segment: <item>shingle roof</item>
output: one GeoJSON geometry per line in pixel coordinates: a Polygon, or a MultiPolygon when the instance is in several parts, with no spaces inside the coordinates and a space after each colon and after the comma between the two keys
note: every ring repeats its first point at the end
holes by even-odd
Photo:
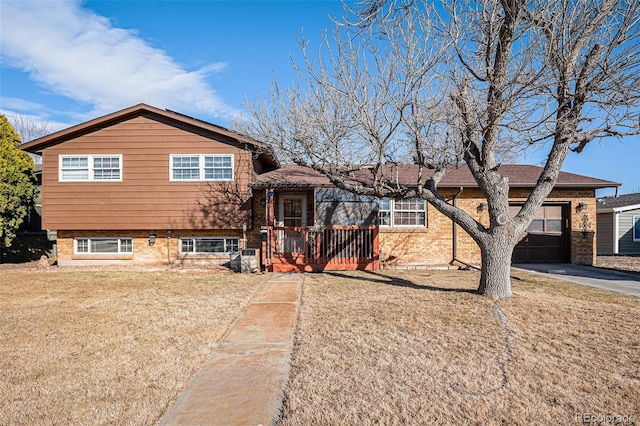
{"type": "MultiPolygon", "coordinates": [[[[282,168],[257,176],[251,186],[258,188],[311,187],[317,187],[332,186],[328,178],[320,173],[310,168],[296,165],[284,165],[282,168]]],[[[520,187],[534,187],[542,171],[542,167],[530,165],[501,165],[499,170],[502,175],[508,177],[511,188],[520,187]]],[[[619,183],[566,172],[560,172],[556,185],[557,188],[568,188],[572,187],[589,188],[595,188],[618,187],[619,183]]],[[[478,187],[469,169],[465,165],[457,168],[450,168],[437,186],[441,187],[478,187]]],[[[384,174],[397,176],[398,182],[403,185],[411,186],[416,184],[418,172],[418,166],[405,164],[387,168],[384,174]]],[[[362,182],[371,181],[365,170],[354,175],[354,180],[362,182]]],[[[425,175],[430,175],[430,171],[424,170],[425,175]]]]}
{"type": "Polygon", "coordinates": [[[597,210],[614,209],[618,209],[630,206],[636,206],[640,205],[640,193],[633,193],[629,194],[625,194],[617,196],[618,197],[612,196],[598,198],[597,203],[597,210]]]}

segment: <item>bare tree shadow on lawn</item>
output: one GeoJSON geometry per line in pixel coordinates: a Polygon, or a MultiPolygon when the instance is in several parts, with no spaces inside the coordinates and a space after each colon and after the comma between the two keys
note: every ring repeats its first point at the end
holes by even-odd
{"type": "Polygon", "coordinates": [[[389,276],[373,271],[360,271],[367,274],[369,277],[350,275],[335,271],[324,271],[325,274],[335,277],[369,282],[420,290],[438,291],[445,292],[453,292],[462,293],[477,294],[476,289],[441,287],[424,284],[418,284],[412,281],[394,276],[389,276]]]}

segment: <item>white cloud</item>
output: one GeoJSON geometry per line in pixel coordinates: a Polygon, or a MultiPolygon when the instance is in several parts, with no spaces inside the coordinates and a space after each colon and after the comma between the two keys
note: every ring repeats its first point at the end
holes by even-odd
{"type": "Polygon", "coordinates": [[[0,26],[2,30],[0,45],[3,65],[18,68],[29,73],[31,78],[52,92],[93,106],[92,116],[100,115],[143,102],[162,108],[168,108],[189,113],[197,113],[226,118],[236,115],[237,111],[225,103],[208,84],[205,79],[207,75],[224,69],[225,63],[210,64],[196,71],[187,71],[173,60],[166,52],[151,46],[137,35],[136,31],[117,28],[107,19],[81,7],[78,1],[10,1],[1,1],[0,26]]]}
{"type": "Polygon", "coordinates": [[[71,121],[55,121],[51,116],[64,116],[69,115],[51,109],[45,105],[39,103],[27,101],[22,99],[10,97],[0,97],[0,114],[5,115],[11,123],[17,117],[21,117],[31,122],[40,124],[46,127],[51,133],[71,126],[75,124],[79,121],[84,121],[80,117],[71,121]]]}

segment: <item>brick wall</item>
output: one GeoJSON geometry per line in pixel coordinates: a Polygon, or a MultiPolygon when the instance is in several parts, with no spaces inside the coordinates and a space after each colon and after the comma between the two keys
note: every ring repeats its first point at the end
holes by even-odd
{"type": "Polygon", "coordinates": [[[451,221],[437,211],[432,206],[427,207],[428,224],[427,228],[404,228],[380,227],[379,237],[380,251],[380,261],[388,266],[404,267],[430,265],[445,265],[451,260],[452,244],[452,232],[451,221]]]}
{"type": "MultiPolygon", "coordinates": [[[[447,265],[453,258],[452,222],[433,207],[427,206],[427,228],[380,228],[381,261],[385,262],[390,266],[407,267],[447,265]]],[[[595,263],[595,242],[596,206],[594,190],[577,190],[556,189],[547,197],[547,202],[567,204],[569,213],[569,254],[571,263],[591,265],[595,263]],[[587,207],[585,211],[577,211],[577,206],[581,203],[585,203],[587,207]]],[[[479,211],[478,206],[485,201],[479,189],[466,189],[457,197],[456,204],[485,226],[489,224],[488,211],[479,211]]],[[[479,265],[481,260],[479,247],[465,231],[457,226],[457,238],[456,259],[470,264],[479,265]]],[[[516,188],[510,191],[510,202],[525,202],[530,191],[516,188]]],[[[450,202],[456,190],[442,190],[443,195],[450,202]]]]}
{"type": "Polygon", "coordinates": [[[179,254],[179,237],[235,237],[242,238],[242,231],[234,230],[173,230],[171,239],[167,238],[167,230],[149,230],[147,231],[57,231],[57,253],[59,266],[83,266],[113,264],[126,266],[137,265],[166,265],[187,264],[220,265],[229,262],[229,254],[209,254],[203,255],[179,254]],[[97,237],[117,237],[133,239],[133,254],[74,254],[74,238],[95,238],[97,237]],[[156,240],[153,245],[148,242],[151,234],[156,235],[156,240]]]}
{"type": "Polygon", "coordinates": [[[260,229],[262,226],[266,226],[266,191],[263,189],[254,189],[253,192],[252,206],[253,210],[253,218],[252,229],[247,231],[247,247],[253,248],[257,248],[261,247],[260,234],[260,229]]]}

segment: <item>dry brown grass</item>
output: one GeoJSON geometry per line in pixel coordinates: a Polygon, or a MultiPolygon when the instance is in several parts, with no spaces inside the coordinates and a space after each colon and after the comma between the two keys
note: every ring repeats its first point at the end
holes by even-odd
{"type": "Polygon", "coordinates": [[[515,273],[524,280],[514,282],[515,297],[497,302],[470,293],[477,285],[478,273],[459,271],[386,271],[381,274],[359,272],[310,275],[306,277],[282,421],[284,425],[341,424],[573,424],[578,413],[590,413],[640,417],[640,304],[637,298],[553,280],[519,271],[515,273]],[[499,311],[506,317],[506,327],[501,323],[499,311]]]}
{"type": "Polygon", "coordinates": [[[597,256],[596,266],[603,268],[612,269],[623,271],[636,272],[640,272],[640,255],[629,256],[618,255],[614,256],[597,256]]]}
{"type": "Polygon", "coordinates": [[[0,275],[0,425],[99,424],[120,424],[141,425],[155,423],[205,359],[244,305],[256,293],[265,277],[258,275],[210,274],[189,272],[89,271],[53,272],[5,272],[0,275]]]}

